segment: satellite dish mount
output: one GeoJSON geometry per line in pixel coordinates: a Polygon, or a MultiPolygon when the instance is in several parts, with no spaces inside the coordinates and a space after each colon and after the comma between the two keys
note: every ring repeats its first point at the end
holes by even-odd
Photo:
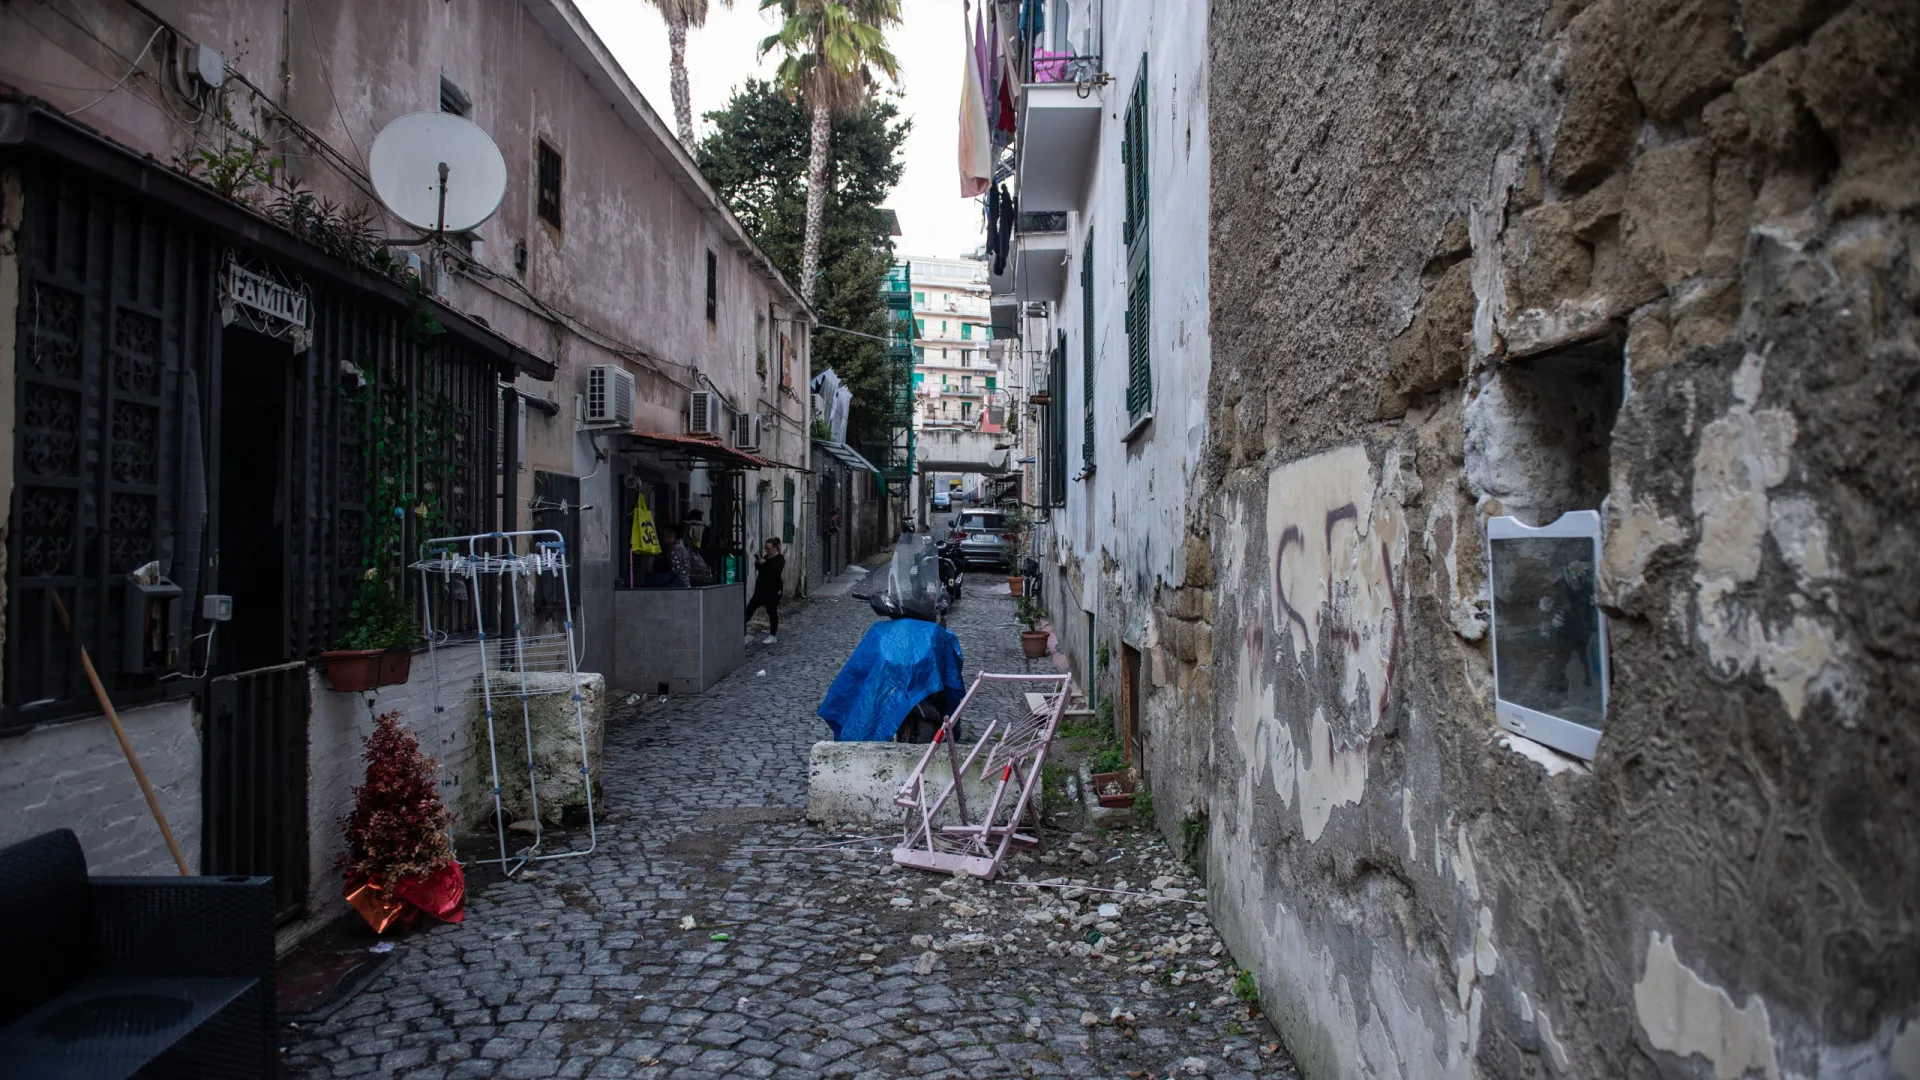
{"type": "Polygon", "coordinates": [[[496,212],[506,191],[506,161],[492,139],[473,122],[453,114],[421,112],[398,117],[379,132],[369,156],[369,169],[377,193],[389,211],[402,221],[441,240],[447,232],[464,232],[478,227],[496,212]]]}

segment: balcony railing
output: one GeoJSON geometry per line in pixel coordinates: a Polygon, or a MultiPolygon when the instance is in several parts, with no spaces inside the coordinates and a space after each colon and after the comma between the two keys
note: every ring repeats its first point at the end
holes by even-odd
{"type": "Polygon", "coordinates": [[[1103,0],[1068,0],[1064,3],[1026,0],[1022,5],[1020,36],[1028,54],[1024,75],[1027,83],[1075,83],[1098,82],[1103,80],[1102,48],[1103,0]]]}
{"type": "Polygon", "coordinates": [[[1065,211],[1022,211],[1016,215],[1016,231],[1023,234],[1044,233],[1058,233],[1067,231],[1067,215],[1065,211]]]}

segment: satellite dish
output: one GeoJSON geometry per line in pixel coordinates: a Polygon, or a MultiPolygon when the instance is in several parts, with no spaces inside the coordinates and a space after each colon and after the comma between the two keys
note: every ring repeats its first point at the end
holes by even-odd
{"type": "Polygon", "coordinates": [[[423,230],[457,232],[472,229],[494,215],[506,191],[506,164],[494,141],[473,122],[449,113],[417,112],[394,119],[375,137],[368,164],[375,189],[387,208],[403,221],[423,230]]]}
{"type": "Polygon", "coordinates": [[[1006,449],[995,449],[988,454],[986,461],[991,471],[999,472],[1007,469],[1010,457],[1010,451],[1006,449]]]}

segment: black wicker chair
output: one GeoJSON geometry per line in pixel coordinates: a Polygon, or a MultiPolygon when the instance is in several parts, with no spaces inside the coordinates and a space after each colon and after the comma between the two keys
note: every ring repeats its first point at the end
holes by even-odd
{"type": "Polygon", "coordinates": [[[270,877],[88,878],[83,851],[71,830],[57,830],[0,850],[0,925],[6,931],[7,977],[0,979],[0,1074],[37,1078],[259,1078],[278,1074],[274,1004],[274,906],[270,877]]]}

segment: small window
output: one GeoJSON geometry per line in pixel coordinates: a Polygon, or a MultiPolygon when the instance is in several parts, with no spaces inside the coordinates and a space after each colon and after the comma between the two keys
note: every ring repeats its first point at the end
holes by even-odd
{"type": "Polygon", "coordinates": [[[925,307],[927,303],[927,294],[923,291],[916,291],[913,295],[915,307],[925,307]]]}
{"type": "Polygon", "coordinates": [[[562,159],[560,153],[543,139],[537,142],[537,211],[540,218],[556,229],[562,227],[561,197],[562,189],[562,159]]]}
{"type": "Polygon", "coordinates": [[[971,392],[972,386],[972,379],[971,375],[962,375],[961,380],[962,392],[971,392]]]}
{"type": "Polygon", "coordinates": [[[972,403],[968,402],[961,402],[961,414],[963,420],[971,419],[971,415],[972,403]]]}
{"type": "Polygon", "coordinates": [[[717,256],[710,248],[706,253],[705,317],[711,323],[717,321],[717,256]]]}
{"type": "Polygon", "coordinates": [[[472,105],[471,97],[443,73],[439,81],[439,108],[441,112],[470,118],[472,105]]]}
{"type": "Polygon", "coordinates": [[[961,329],[961,338],[964,340],[972,340],[973,324],[963,323],[961,329]]]}

